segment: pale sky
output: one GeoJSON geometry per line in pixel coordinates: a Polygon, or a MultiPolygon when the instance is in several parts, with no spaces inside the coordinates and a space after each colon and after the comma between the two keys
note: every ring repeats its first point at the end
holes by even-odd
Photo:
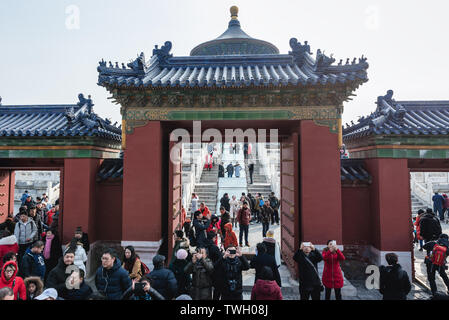
{"type": "Polygon", "coordinates": [[[229,7],[236,4],[239,8],[239,19],[243,30],[253,37],[271,42],[285,55],[290,50],[289,39],[295,37],[301,42],[308,40],[313,54],[319,48],[329,55],[333,53],[337,60],[365,55],[370,65],[368,72],[369,81],[359,88],[353,101],[346,103],[343,124],[374,111],[377,96],[385,94],[388,89],[393,89],[395,100],[449,100],[449,84],[448,1],[362,0],[324,0],[316,1],[282,0],[271,1],[261,0],[166,0],[162,1],[146,0],[56,0],[0,0],[0,94],[3,104],[69,104],[77,102],[78,93],[91,94],[95,105],[95,112],[114,121],[120,121],[119,106],[111,103],[105,88],[97,86],[97,65],[101,59],[127,63],[143,51],[149,59],[155,44],[161,45],[169,39],[173,44],[172,53],[176,56],[189,55],[191,49],[200,43],[217,37],[226,30],[230,18],[229,7]],[[79,10],[79,26],[73,18],[79,10]]]}

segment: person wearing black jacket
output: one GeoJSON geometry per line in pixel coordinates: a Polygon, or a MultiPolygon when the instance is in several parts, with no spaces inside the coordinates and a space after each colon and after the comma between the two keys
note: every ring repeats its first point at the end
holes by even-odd
{"type": "Polygon", "coordinates": [[[228,213],[230,210],[230,199],[227,193],[226,192],[220,200],[220,205],[225,208],[225,209],[228,213]]]}
{"type": "Polygon", "coordinates": [[[127,289],[120,300],[165,300],[164,296],[161,295],[158,291],[151,287],[150,283],[151,281],[145,275],[138,282],[133,280],[132,286],[128,290],[127,289]],[[136,286],[137,283],[142,284],[136,286]]]}
{"type": "Polygon", "coordinates": [[[224,174],[225,170],[223,164],[224,163],[220,163],[219,165],[218,172],[218,177],[220,178],[224,177],[224,174]]]}
{"type": "Polygon", "coordinates": [[[203,215],[200,211],[196,211],[194,214],[193,227],[194,225],[195,232],[196,246],[199,247],[205,247],[206,237],[206,231],[209,227],[211,223],[210,217],[207,218],[209,219],[203,219],[203,215]]]}
{"type": "Polygon", "coordinates": [[[177,284],[176,278],[174,274],[171,270],[164,267],[165,257],[161,255],[156,255],[153,259],[154,270],[149,273],[148,276],[151,286],[163,296],[167,300],[171,300],[176,294],[178,289],[177,284]]]}
{"type": "Polygon", "coordinates": [[[293,258],[298,265],[299,277],[299,289],[301,300],[309,300],[310,296],[314,300],[320,300],[320,292],[325,289],[322,285],[318,270],[317,264],[323,260],[321,253],[310,243],[302,243],[300,248],[295,254],[293,258]]]}
{"type": "Polygon", "coordinates": [[[57,290],[59,296],[61,296],[63,292],[66,288],[66,280],[70,275],[70,273],[66,273],[67,267],[72,266],[74,262],[75,253],[71,248],[65,252],[63,257],[59,259],[59,261],[56,267],[49,272],[45,285],[46,288],[53,288],[57,290]]]}
{"type": "Polygon", "coordinates": [[[419,224],[420,224],[420,234],[423,238],[425,242],[428,242],[433,240],[437,240],[442,232],[442,231],[439,219],[436,216],[432,211],[432,209],[428,208],[425,214],[421,216],[419,224]]]}
{"type": "Polygon", "coordinates": [[[403,270],[398,262],[398,256],[394,253],[388,253],[385,257],[387,262],[389,266],[379,266],[380,274],[379,291],[383,296],[383,300],[407,300],[407,295],[411,290],[411,284],[407,272],[403,270]]]}
{"type": "Polygon", "coordinates": [[[242,271],[248,270],[250,267],[247,259],[243,256],[241,252],[238,248],[230,246],[227,249],[222,259],[217,262],[216,267],[219,271],[224,277],[224,284],[222,294],[222,300],[243,300],[242,290],[243,291],[242,271]]]}
{"type": "Polygon", "coordinates": [[[279,287],[282,287],[281,283],[281,279],[276,262],[275,258],[267,253],[267,249],[264,243],[258,243],[256,247],[256,256],[251,260],[250,265],[251,268],[255,268],[256,270],[255,280],[254,282],[255,284],[258,279],[262,279],[261,275],[265,266],[271,268],[274,278],[277,283],[279,287]]]}
{"type": "Polygon", "coordinates": [[[86,252],[87,255],[88,253],[90,248],[90,244],[88,238],[88,234],[82,231],[82,227],[77,227],[75,233],[75,238],[77,238],[79,242],[80,242],[83,244],[83,248],[86,252]]]}
{"type": "Polygon", "coordinates": [[[436,294],[437,290],[436,282],[434,277],[437,271],[445,284],[447,288],[449,294],[449,279],[446,273],[446,262],[441,266],[433,264],[430,258],[432,252],[435,246],[438,245],[442,246],[446,248],[446,254],[445,259],[449,253],[449,243],[447,234],[441,234],[437,241],[430,241],[426,243],[423,247],[426,251],[427,255],[424,262],[427,268],[427,273],[428,279],[431,289],[432,294],[436,294]]]}

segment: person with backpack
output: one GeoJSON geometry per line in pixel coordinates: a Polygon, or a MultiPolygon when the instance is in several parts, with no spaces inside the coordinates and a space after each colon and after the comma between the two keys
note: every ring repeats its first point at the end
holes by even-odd
{"type": "Polygon", "coordinates": [[[250,268],[249,264],[247,260],[242,254],[239,248],[231,246],[227,248],[223,258],[218,261],[215,268],[219,269],[219,274],[223,275],[224,284],[222,290],[222,300],[243,300],[242,290],[243,291],[242,271],[248,270],[250,268]]]}
{"type": "Polygon", "coordinates": [[[139,281],[141,277],[145,274],[143,269],[142,267],[142,263],[138,255],[136,254],[135,249],[133,246],[127,246],[125,249],[123,262],[122,267],[129,273],[129,277],[133,280],[139,281]]]}
{"type": "Polygon", "coordinates": [[[22,261],[22,267],[20,271],[23,278],[32,277],[32,276],[39,277],[44,282],[46,272],[46,268],[44,258],[42,252],[44,249],[44,243],[41,241],[35,241],[31,247],[27,249],[22,261]]]}
{"type": "Polygon", "coordinates": [[[437,271],[445,284],[449,294],[449,279],[446,273],[446,259],[449,253],[449,242],[447,234],[441,234],[438,240],[434,241],[430,241],[425,244],[423,248],[427,251],[427,255],[424,262],[426,264],[427,270],[428,279],[431,289],[433,295],[437,292],[437,288],[435,280],[435,274],[437,271]]]}
{"type": "Polygon", "coordinates": [[[28,216],[26,211],[21,211],[20,213],[19,220],[16,224],[14,234],[18,242],[19,247],[19,251],[18,253],[19,257],[18,261],[21,262],[24,254],[34,241],[36,235],[38,230],[34,220],[29,217],[28,216]]]}
{"type": "Polygon", "coordinates": [[[438,239],[442,232],[441,225],[439,220],[433,212],[431,208],[427,208],[426,213],[421,216],[419,224],[420,230],[420,234],[426,243],[430,241],[433,241],[438,239]]]}
{"type": "Polygon", "coordinates": [[[383,295],[383,300],[406,300],[408,294],[411,290],[411,285],[409,277],[406,271],[402,269],[401,265],[398,262],[398,256],[394,253],[389,253],[384,256],[389,266],[380,266],[379,270],[380,272],[379,292],[383,295]]]}
{"type": "Polygon", "coordinates": [[[298,267],[299,275],[299,287],[300,299],[308,301],[310,297],[314,300],[320,300],[321,291],[325,290],[321,282],[320,276],[318,270],[318,263],[323,260],[321,253],[315,248],[311,242],[304,242],[300,244],[300,248],[294,255],[293,260],[297,263],[298,267]]]}

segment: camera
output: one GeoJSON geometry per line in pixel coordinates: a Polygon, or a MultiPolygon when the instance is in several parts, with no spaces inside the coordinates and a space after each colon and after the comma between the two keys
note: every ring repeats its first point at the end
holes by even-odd
{"type": "Polygon", "coordinates": [[[231,254],[236,254],[236,249],[230,249],[229,252],[231,254]]]}

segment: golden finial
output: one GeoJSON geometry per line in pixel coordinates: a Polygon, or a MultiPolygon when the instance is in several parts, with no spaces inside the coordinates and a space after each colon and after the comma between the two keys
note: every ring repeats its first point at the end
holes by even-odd
{"type": "Polygon", "coordinates": [[[231,17],[233,20],[237,20],[238,16],[238,12],[239,10],[237,6],[232,6],[230,9],[231,17]]]}

